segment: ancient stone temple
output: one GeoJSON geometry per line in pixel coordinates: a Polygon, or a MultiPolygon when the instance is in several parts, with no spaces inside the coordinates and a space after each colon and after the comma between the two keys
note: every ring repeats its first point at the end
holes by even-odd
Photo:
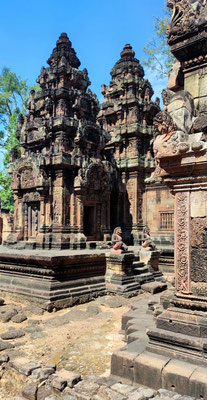
{"type": "Polygon", "coordinates": [[[17,135],[21,148],[21,155],[17,148],[13,149],[10,169],[13,176],[12,184],[15,200],[14,228],[4,244],[31,248],[84,248],[87,242],[101,242],[110,240],[111,234],[115,227],[121,225],[124,233],[124,240],[129,244],[140,244],[144,224],[152,225],[152,233],[158,238],[163,234],[166,241],[165,226],[173,233],[172,218],[172,198],[167,191],[169,198],[160,212],[160,200],[165,190],[163,185],[155,188],[145,181],[151,174],[155,167],[155,162],[151,146],[153,135],[153,119],[160,110],[159,99],[152,101],[153,90],[148,80],[144,78],[144,71],[130,45],[126,45],[121,53],[121,57],[111,71],[112,80],[108,86],[102,85],[104,102],[100,107],[95,94],[88,89],[90,83],[86,69],[79,70],[80,62],[66,34],[62,33],[48,61],[49,67],[43,68],[37,81],[41,87],[38,92],[31,91],[27,106],[28,114],[19,118],[17,135]],[[169,215],[172,223],[161,225],[161,220],[169,215]],[[149,210],[154,212],[153,217],[148,211],[148,198],[155,204],[149,210]],[[146,190],[146,185],[151,188],[151,196],[146,190]]]}
{"type": "Polygon", "coordinates": [[[111,164],[106,160],[104,147],[110,136],[96,122],[96,117],[99,109],[96,95],[87,88],[90,84],[87,70],[79,70],[80,62],[66,34],[62,33],[55,48],[47,62],[49,67],[43,68],[37,81],[41,87],[38,92],[31,91],[28,103],[28,114],[24,117],[20,115],[17,136],[21,146],[21,155],[14,149],[11,162],[11,169],[13,173],[12,188],[14,192],[15,200],[14,231],[7,240],[7,244],[15,243],[20,240],[26,242],[27,247],[56,248],[75,248],[84,246],[86,240],[104,240],[110,232],[110,196],[112,187],[113,169],[111,164]]]}
{"type": "Polygon", "coordinates": [[[148,176],[155,164],[150,149],[150,141],[153,136],[153,118],[159,110],[159,98],[153,103],[151,99],[153,92],[151,85],[147,79],[144,79],[144,70],[136,58],[131,46],[127,43],[121,53],[121,57],[114,66],[111,72],[112,79],[109,86],[102,85],[102,93],[104,96],[104,102],[101,106],[98,118],[104,129],[110,134],[111,138],[107,143],[105,149],[113,157],[118,173],[118,177],[113,194],[113,201],[112,205],[117,204],[116,211],[112,213],[112,219],[111,223],[114,227],[120,224],[124,227],[125,238],[135,244],[139,243],[140,234],[143,229],[143,203],[144,179],[148,176]]]}

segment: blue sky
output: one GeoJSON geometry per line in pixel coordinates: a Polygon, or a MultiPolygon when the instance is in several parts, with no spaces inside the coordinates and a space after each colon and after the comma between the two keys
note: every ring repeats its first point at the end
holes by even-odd
{"type": "MultiPolygon", "coordinates": [[[[34,84],[40,72],[42,65],[47,65],[46,61],[49,57],[61,32],[67,33],[81,62],[81,69],[86,67],[89,73],[89,77],[92,83],[91,90],[95,91],[101,100],[101,84],[109,84],[110,78],[110,71],[115,63],[119,59],[122,48],[127,42],[132,45],[138,59],[143,57],[143,47],[153,35],[153,16],[162,16],[163,0],[64,0],[60,1],[54,0],[11,0],[9,1],[2,1],[0,11],[1,15],[0,34],[0,71],[5,65],[24,79],[27,78],[30,85],[34,84]]],[[[159,82],[153,73],[145,69],[147,78],[151,81],[157,95],[160,89],[165,86],[165,82],[159,82]]]]}

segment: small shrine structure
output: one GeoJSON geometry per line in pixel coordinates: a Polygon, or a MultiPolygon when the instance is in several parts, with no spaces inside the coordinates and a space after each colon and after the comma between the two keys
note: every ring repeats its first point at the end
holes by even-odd
{"type": "Polygon", "coordinates": [[[144,79],[144,71],[130,44],[126,44],[121,53],[121,57],[116,63],[111,71],[111,79],[110,86],[102,85],[102,93],[104,96],[104,102],[101,107],[98,118],[103,127],[110,135],[110,139],[106,144],[105,149],[111,156],[115,162],[118,173],[118,177],[113,194],[113,204],[117,204],[117,206],[112,214],[112,224],[114,227],[121,224],[124,228],[125,240],[134,244],[140,244],[140,239],[144,225],[143,218],[143,206],[144,180],[150,173],[155,165],[153,157],[150,151],[150,141],[153,137],[153,118],[160,110],[158,98],[154,103],[151,99],[154,93],[150,83],[147,79],[144,79]]]}
{"type": "Polygon", "coordinates": [[[11,170],[13,175],[12,186],[15,198],[14,229],[12,234],[8,237],[6,244],[14,244],[23,240],[29,248],[55,248],[59,249],[84,247],[86,240],[103,240],[110,231],[110,197],[112,188],[113,168],[111,163],[106,160],[104,148],[110,136],[96,122],[96,117],[99,110],[99,106],[96,95],[88,89],[90,82],[87,69],[79,70],[80,62],[66,34],[62,33],[52,54],[48,60],[49,68],[43,68],[37,81],[41,89],[35,93],[32,89],[27,106],[29,111],[25,117],[20,115],[17,134],[21,147],[21,155],[15,148],[12,153],[11,170]]]}

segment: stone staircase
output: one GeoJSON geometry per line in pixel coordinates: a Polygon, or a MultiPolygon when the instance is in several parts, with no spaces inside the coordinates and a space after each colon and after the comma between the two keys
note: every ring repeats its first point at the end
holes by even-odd
{"type": "Polygon", "coordinates": [[[134,278],[136,282],[140,283],[140,285],[144,284],[145,283],[156,281],[163,281],[163,275],[161,271],[157,270],[157,271],[152,268],[150,264],[146,264],[142,261],[139,260],[139,254],[135,254],[135,258],[133,264],[134,278]]]}
{"type": "Polygon", "coordinates": [[[154,277],[152,272],[149,271],[149,269],[148,265],[145,265],[144,262],[139,261],[139,256],[135,256],[135,262],[134,260],[133,265],[134,271],[135,281],[140,283],[140,285],[144,283],[154,281],[154,277]]]}

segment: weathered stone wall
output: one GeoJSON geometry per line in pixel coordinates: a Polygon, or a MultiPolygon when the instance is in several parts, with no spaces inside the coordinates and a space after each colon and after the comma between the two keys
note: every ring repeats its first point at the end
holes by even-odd
{"type": "Polygon", "coordinates": [[[3,211],[0,215],[0,243],[4,243],[3,242],[8,236],[12,231],[13,223],[13,215],[11,214],[3,213],[3,211]]]}

